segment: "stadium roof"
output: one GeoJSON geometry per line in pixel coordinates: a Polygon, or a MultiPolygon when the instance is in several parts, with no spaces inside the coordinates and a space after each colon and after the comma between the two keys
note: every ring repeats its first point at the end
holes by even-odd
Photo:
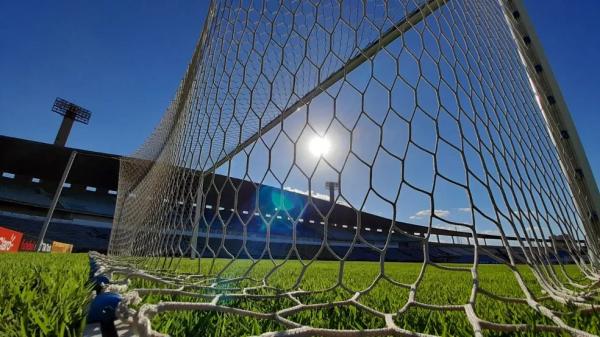
{"type": "Polygon", "coordinates": [[[78,154],[67,180],[70,184],[87,185],[109,190],[117,190],[118,183],[119,161],[120,156],[116,155],[63,147],[55,145],[0,135],[0,171],[37,178],[49,181],[59,181],[69,158],[71,151],[76,150],[78,154]]]}

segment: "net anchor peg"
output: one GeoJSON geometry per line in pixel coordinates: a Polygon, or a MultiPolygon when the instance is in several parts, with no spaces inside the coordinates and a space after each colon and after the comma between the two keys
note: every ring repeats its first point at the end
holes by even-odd
{"type": "Polygon", "coordinates": [[[110,321],[114,321],[116,317],[115,313],[118,305],[122,299],[121,295],[115,293],[108,292],[99,294],[95,297],[90,305],[87,320],[88,323],[100,323],[110,321]]]}
{"type": "Polygon", "coordinates": [[[99,323],[103,337],[119,337],[114,322],[116,319],[116,311],[119,304],[122,300],[122,296],[116,293],[106,292],[98,295],[93,299],[90,305],[87,317],[87,324],[99,323]]]}

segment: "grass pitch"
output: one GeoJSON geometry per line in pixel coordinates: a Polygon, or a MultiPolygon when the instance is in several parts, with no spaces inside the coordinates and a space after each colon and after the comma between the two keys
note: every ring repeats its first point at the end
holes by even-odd
{"type": "MultiPolygon", "coordinates": [[[[160,314],[152,318],[153,329],[175,336],[239,336],[258,335],[267,331],[275,331],[285,329],[275,321],[214,312],[180,311],[160,314]]],[[[423,279],[418,288],[416,299],[420,302],[432,304],[464,304],[468,302],[473,282],[471,272],[443,270],[433,266],[427,266],[423,279]]],[[[397,326],[414,331],[444,336],[472,336],[473,332],[464,311],[438,311],[412,307],[404,314],[396,318],[397,326]]],[[[298,323],[315,327],[359,330],[384,327],[385,323],[382,319],[354,306],[348,306],[306,311],[286,317],[298,323]]],[[[342,282],[349,290],[338,287],[333,291],[297,297],[303,304],[320,303],[350,299],[358,291],[365,289],[374,281],[380,270],[379,264],[375,262],[345,262],[342,282]]],[[[480,294],[477,298],[476,312],[479,317],[495,323],[524,323],[532,326],[542,324],[555,324],[525,304],[506,303],[480,294]]],[[[479,287],[499,296],[524,298],[512,271],[504,265],[480,265],[478,269],[479,277],[479,287]]],[[[369,293],[360,298],[359,302],[382,312],[393,313],[402,307],[408,298],[408,290],[381,279],[369,293]]],[[[311,265],[303,276],[299,287],[304,290],[324,290],[336,284],[340,267],[339,262],[319,261],[311,265]]],[[[549,300],[539,301],[557,312],[567,324],[594,334],[600,334],[600,314],[580,314],[575,308],[559,305],[549,300]]],[[[269,300],[235,300],[224,298],[218,304],[260,312],[269,313],[296,305],[290,300],[285,299],[269,300]]],[[[269,285],[284,289],[293,285],[300,275],[301,264],[289,261],[268,278],[269,285]]],[[[415,281],[421,268],[419,263],[392,263],[385,263],[385,273],[397,282],[410,283],[415,281]]],[[[538,298],[545,296],[528,267],[519,268],[529,290],[538,298]]],[[[201,299],[183,296],[150,295],[145,297],[143,303],[156,303],[160,301],[177,301],[200,302],[201,299]]],[[[249,275],[259,280],[273,268],[273,262],[261,261],[249,275]]],[[[181,259],[177,267],[179,273],[198,273],[198,262],[181,259]]],[[[236,262],[222,274],[239,275],[240,270],[246,270],[250,263],[244,259],[236,262]]],[[[531,331],[509,334],[485,330],[487,336],[512,335],[526,336],[557,335],[531,331]]],[[[217,259],[214,269],[210,270],[209,260],[204,260],[201,270],[209,274],[221,269],[225,262],[217,259]]],[[[568,275],[585,283],[576,266],[567,266],[568,275]]],[[[147,281],[136,280],[130,287],[150,288],[158,286],[147,281]]],[[[248,286],[242,282],[230,286],[248,286]]]]}
{"type": "Polygon", "coordinates": [[[0,255],[0,337],[27,337],[50,336],[62,337],[81,336],[83,330],[91,289],[87,284],[89,269],[88,256],[84,254],[5,253],[0,255]]]}
{"type": "MultiPolygon", "coordinates": [[[[87,283],[89,269],[87,254],[50,254],[21,253],[0,255],[0,337],[49,336],[81,336],[91,288],[87,283]]],[[[152,321],[153,328],[173,336],[245,336],[285,329],[276,322],[213,312],[181,311],[156,315],[152,321]]],[[[429,265],[417,292],[417,301],[434,304],[465,304],[471,292],[472,279],[470,272],[441,270],[429,265]]],[[[471,336],[472,330],[463,311],[435,311],[412,308],[395,320],[400,327],[415,331],[445,336],[471,336]]],[[[385,324],[380,318],[352,306],[304,311],[288,318],[302,324],[335,329],[364,329],[381,327],[385,324]]],[[[371,284],[379,272],[379,264],[372,262],[346,262],[341,282],[350,289],[338,287],[333,291],[298,297],[305,304],[348,299],[371,284]]],[[[476,311],[480,317],[490,321],[502,323],[551,324],[548,320],[524,304],[510,304],[481,295],[477,299],[476,311]]],[[[512,273],[507,267],[498,265],[480,265],[478,269],[481,288],[500,296],[523,297],[512,273]]],[[[395,312],[407,301],[408,290],[381,279],[370,293],[360,298],[360,302],[381,312],[395,312]]],[[[306,290],[323,290],[338,282],[339,263],[321,261],[312,264],[302,278],[300,288],[306,290]]],[[[567,324],[596,335],[600,334],[600,314],[582,315],[572,308],[557,305],[548,300],[541,302],[559,313],[567,324]]],[[[219,304],[261,312],[272,312],[295,305],[289,300],[282,299],[261,301],[234,300],[224,298],[219,304]]],[[[417,278],[422,264],[416,263],[385,263],[385,273],[398,282],[411,283],[417,278]]],[[[291,287],[300,275],[301,264],[289,261],[268,278],[270,285],[281,288],[291,287]]],[[[529,289],[539,298],[543,294],[533,275],[526,267],[521,267],[521,272],[529,289]]],[[[144,296],[144,303],[156,303],[160,301],[201,301],[190,296],[144,296]]],[[[273,263],[263,260],[253,268],[250,276],[260,279],[273,268],[273,263]]],[[[177,267],[177,273],[198,273],[198,262],[183,258],[177,267]]],[[[250,262],[239,259],[222,275],[230,276],[248,268],[250,262]]],[[[211,272],[209,260],[204,259],[201,266],[204,273],[213,274],[224,266],[226,261],[217,260],[211,272]]],[[[134,280],[130,287],[150,288],[158,286],[148,281],[134,280]]],[[[568,266],[567,270],[573,278],[581,278],[575,266],[568,266]]],[[[551,335],[528,331],[510,335],[530,336],[551,335]]],[[[486,336],[497,336],[502,334],[485,330],[486,336]]]]}

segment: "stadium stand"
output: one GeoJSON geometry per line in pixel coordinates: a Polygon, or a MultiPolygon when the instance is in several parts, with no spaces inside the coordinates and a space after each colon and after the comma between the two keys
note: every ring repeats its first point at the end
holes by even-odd
{"type": "MultiPolygon", "coordinates": [[[[256,186],[241,180],[215,175],[206,177],[216,186],[224,187],[229,183],[239,187],[238,193],[247,201],[245,205],[237,205],[238,212],[233,212],[233,192],[223,188],[218,208],[214,204],[217,194],[208,194],[204,206],[204,216],[198,231],[198,250],[205,256],[227,257],[227,252],[218,249],[221,245],[236,253],[242,246],[244,223],[249,234],[248,254],[256,258],[264,253],[266,232],[270,233],[269,245],[274,258],[285,258],[289,251],[294,219],[298,219],[296,230],[297,253],[303,258],[311,258],[320,251],[320,259],[334,259],[348,255],[351,260],[379,260],[379,255],[373,247],[381,249],[385,246],[391,223],[389,219],[366,213],[358,213],[342,204],[333,205],[327,200],[313,199],[314,207],[304,207],[308,201],[306,195],[287,191],[282,196],[280,190],[267,186],[256,186]],[[260,205],[270,205],[266,201],[281,197],[289,207],[285,211],[274,207],[263,212],[265,219],[255,215],[256,195],[261,199],[260,205]],[[327,232],[317,212],[333,207],[327,232]],[[361,221],[360,237],[356,235],[358,217],[361,221]],[[331,250],[321,249],[325,237],[331,250]],[[354,239],[357,243],[350,252],[349,245],[354,239]]],[[[118,182],[119,156],[77,149],[78,154],[62,193],[47,234],[47,239],[74,244],[74,252],[94,250],[106,253],[114,212],[118,182]]],[[[72,149],[0,135],[0,226],[19,231],[31,238],[37,237],[68,158],[72,149]]],[[[472,240],[468,233],[432,228],[429,249],[431,259],[436,262],[471,262],[473,258],[472,240]]],[[[417,240],[406,234],[423,237],[428,232],[428,227],[396,222],[391,234],[390,242],[386,255],[387,261],[423,261],[423,248],[417,240]]],[[[506,252],[502,246],[484,243],[487,254],[479,257],[482,263],[496,263],[492,255],[505,256],[506,252]]],[[[499,242],[497,236],[484,234],[478,239],[499,242]]],[[[181,246],[189,245],[190,231],[181,241],[181,246]]],[[[523,252],[517,252],[517,259],[523,259],[523,252]]],[[[561,258],[568,259],[568,253],[562,252],[561,258]]],[[[182,203],[181,207],[199,207],[182,203]]],[[[511,245],[517,243],[513,237],[511,245]]],[[[240,257],[247,253],[241,252],[240,257]]]]}
{"type": "MultiPolygon", "coordinates": [[[[0,135],[0,226],[23,232],[28,238],[37,238],[68,158],[72,149],[0,135]]],[[[74,251],[83,251],[94,250],[106,252],[114,211],[118,178],[118,156],[77,149],[78,154],[61,195],[46,236],[47,240],[53,240],[75,244],[74,251]]]]}

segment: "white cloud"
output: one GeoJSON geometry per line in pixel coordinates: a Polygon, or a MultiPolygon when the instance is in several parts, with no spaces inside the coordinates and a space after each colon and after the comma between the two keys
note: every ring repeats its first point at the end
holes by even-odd
{"type": "MultiPolygon", "coordinates": [[[[423,210],[421,210],[408,218],[413,219],[421,219],[426,218],[431,216],[431,210],[427,209],[423,210]]],[[[450,211],[446,210],[440,210],[436,209],[435,211],[434,209],[434,214],[438,217],[444,218],[450,215],[450,211]]]]}
{"type": "Polygon", "coordinates": [[[468,207],[464,207],[466,208],[458,208],[458,210],[462,212],[466,212],[470,213],[472,210],[472,208],[468,207]]]}
{"type": "Polygon", "coordinates": [[[481,234],[494,235],[500,236],[500,232],[497,230],[484,230],[480,232],[481,234]]]}

